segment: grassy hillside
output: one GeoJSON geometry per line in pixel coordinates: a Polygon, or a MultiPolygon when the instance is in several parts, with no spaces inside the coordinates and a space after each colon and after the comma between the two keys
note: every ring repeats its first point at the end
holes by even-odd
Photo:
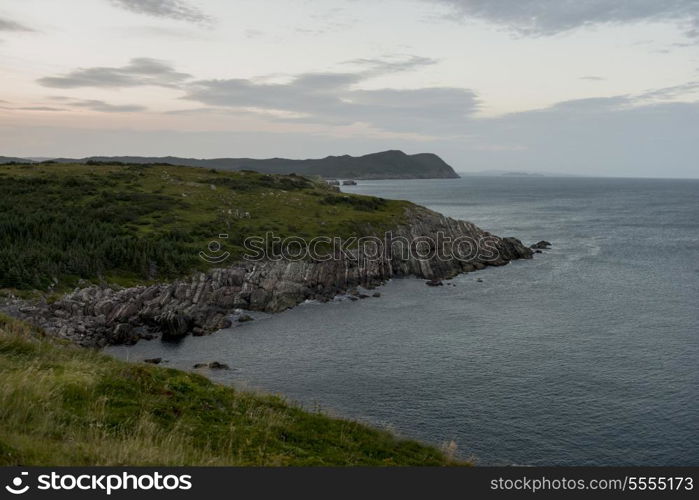
{"type": "Polygon", "coordinates": [[[400,440],[386,432],[375,430],[357,423],[307,412],[286,403],[281,398],[240,392],[211,382],[199,375],[147,365],[128,364],[94,352],[41,337],[41,333],[24,324],[0,315],[0,466],[21,465],[337,465],[453,465],[457,464],[436,449],[413,441],[400,440]]]}
{"type": "Polygon", "coordinates": [[[221,233],[229,234],[221,249],[232,254],[230,262],[243,256],[243,239],[250,236],[263,236],[269,231],[280,237],[356,236],[381,232],[400,223],[407,203],[339,193],[331,189],[323,182],[293,175],[270,175],[251,172],[229,172],[171,165],[77,164],[0,165],[0,288],[29,289],[62,288],[72,286],[80,279],[130,285],[185,275],[209,266],[197,256],[221,233]]]}

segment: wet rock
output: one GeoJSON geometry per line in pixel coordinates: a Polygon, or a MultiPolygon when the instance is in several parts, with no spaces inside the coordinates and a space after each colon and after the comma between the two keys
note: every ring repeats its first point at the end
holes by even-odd
{"type": "Polygon", "coordinates": [[[138,335],[134,335],[134,330],[133,326],[127,323],[120,323],[116,325],[113,331],[113,336],[108,340],[112,343],[117,344],[132,344],[138,341],[138,335]]]}
{"type": "Polygon", "coordinates": [[[188,334],[192,327],[192,321],[189,316],[181,313],[171,311],[161,316],[158,321],[162,334],[162,339],[167,340],[178,339],[188,334]]]}
{"type": "Polygon", "coordinates": [[[530,248],[543,250],[544,249],[549,249],[552,245],[550,242],[543,240],[540,241],[531,245],[530,248]]]}
{"type": "Polygon", "coordinates": [[[145,364],[146,363],[153,364],[159,364],[163,361],[162,358],[158,357],[156,358],[152,358],[144,359],[145,364]]]}
{"type": "Polygon", "coordinates": [[[226,364],[215,361],[210,363],[209,363],[208,367],[211,369],[226,370],[230,370],[230,367],[226,364]]]}
{"type": "Polygon", "coordinates": [[[231,328],[233,324],[232,320],[227,317],[225,317],[220,320],[218,325],[218,329],[224,329],[231,328]]]}
{"type": "Polygon", "coordinates": [[[209,364],[207,363],[197,363],[192,367],[195,369],[208,368],[209,364]]]}
{"type": "Polygon", "coordinates": [[[433,279],[432,280],[428,280],[426,283],[427,286],[435,287],[438,286],[443,286],[444,284],[441,280],[433,279]]]}
{"type": "Polygon", "coordinates": [[[377,298],[381,297],[381,293],[379,292],[374,292],[372,295],[372,297],[377,298]]]}

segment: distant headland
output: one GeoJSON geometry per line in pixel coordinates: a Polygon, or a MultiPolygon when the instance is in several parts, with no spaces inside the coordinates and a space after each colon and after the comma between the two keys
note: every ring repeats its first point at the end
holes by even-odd
{"type": "MultiPolygon", "coordinates": [[[[233,171],[248,170],[272,174],[292,174],[311,176],[319,176],[330,179],[338,178],[351,179],[413,179],[458,178],[458,174],[436,154],[424,153],[410,155],[398,150],[390,150],[356,157],[348,155],[338,156],[330,156],[320,159],[305,159],[301,160],[278,158],[265,159],[233,158],[199,159],[168,156],[164,157],[119,156],[112,157],[96,156],[79,159],[57,158],[50,160],[62,163],[85,163],[89,161],[147,164],[160,163],[202,167],[233,171]]],[[[0,157],[0,163],[19,162],[35,162],[31,159],[0,157]]]]}

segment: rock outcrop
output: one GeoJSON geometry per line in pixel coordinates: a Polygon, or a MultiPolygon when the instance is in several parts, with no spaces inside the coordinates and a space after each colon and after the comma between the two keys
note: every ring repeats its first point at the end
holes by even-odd
{"type": "Polygon", "coordinates": [[[420,207],[412,207],[407,213],[404,223],[391,232],[393,252],[385,252],[374,258],[359,258],[356,250],[349,255],[336,254],[333,259],[325,261],[278,261],[242,262],[168,283],[117,289],[105,286],[93,286],[77,289],[52,303],[29,304],[18,301],[9,305],[9,312],[40,326],[50,333],[82,345],[99,347],[109,344],[131,343],[160,336],[167,340],[174,340],[189,334],[201,335],[232,326],[231,313],[237,309],[271,312],[279,312],[309,300],[327,301],[358,286],[371,289],[393,277],[412,276],[438,281],[462,273],[505,264],[514,259],[531,258],[533,251],[515,238],[496,237],[467,222],[454,220],[420,207]],[[466,257],[467,242],[483,241],[485,251],[466,257]],[[405,253],[405,241],[414,246],[414,251],[405,253]]]}
{"type": "Polygon", "coordinates": [[[530,248],[540,250],[545,249],[549,249],[552,245],[550,242],[543,240],[540,241],[531,245],[530,248]]]}

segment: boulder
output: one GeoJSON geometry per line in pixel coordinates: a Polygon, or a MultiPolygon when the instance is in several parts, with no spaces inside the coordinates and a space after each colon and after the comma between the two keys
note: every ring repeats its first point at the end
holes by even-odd
{"type": "Polygon", "coordinates": [[[120,323],[116,325],[113,331],[113,336],[108,340],[112,343],[119,344],[133,344],[137,342],[139,338],[138,334],[134,334],[134,330],[133,326],[127,323],[120,323]]]}
{"type": "Polygon", "coordinates": [[[208,367],[211,369],[228,370],[230,370],[230,367],[226,364],[215,361],[210,363],[209,363],[208,367]]]}
{"type": "Polygon", "coordinates": [[[170,311],[160,316],[157,320],[162,334],[162,339],[165,340],[179,339],[187,335],[192,327],[192,319],[188,315],[178,312],[170,311]]]}
{"type": "Polygon", "coordinates": [[[552,245],[550,242],[543,240],[540,241],[531,245],[532,250],[533,249],[538,249],[542,250],[545,249],[549,249],[552,245]]]}

